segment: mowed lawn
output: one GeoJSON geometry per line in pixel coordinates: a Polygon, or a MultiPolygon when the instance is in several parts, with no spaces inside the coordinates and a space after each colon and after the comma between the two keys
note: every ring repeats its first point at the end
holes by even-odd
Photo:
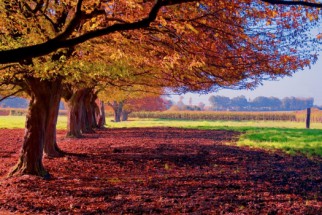
{"type": "MultiPolygon", "coordinates": [[[[242,134],[235,144],[242,146],[262,148],[269,150],[281,150],[291,154],[303,154],[309,157],[316,156],[322,157],[322,123],[315,123],[311,124],[311,129],[305,129],[305,124],[301,122],[273,121],[208,121],[202,120],[198,121],[184,120],[148,119],[139,119],[135,118],[125,122],[114,123],[111,118],[107,118],[106,128],[122,128],[145,127],[174,127],[209,130],[207,129],[218,130],[233,130],[243,132],[242,134]]],[[[24,128],[25,116],[0,116],[0,128],[24,128]]],[[[58,120],[57,129],[66,129],[67,125],[67,120],[66,116],[60,116],[58,120]]]]}

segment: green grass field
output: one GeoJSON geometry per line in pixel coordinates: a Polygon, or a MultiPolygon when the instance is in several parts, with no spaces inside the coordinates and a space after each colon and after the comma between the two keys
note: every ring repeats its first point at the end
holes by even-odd
{"type": "MultiPolygon", "coordinates": [[[[322,123],[314,123],[311,125],[311,129],[305,129],[303,122],[270,121],[201,121],[179,120],[149,119],[130,119],[130,121],[117,123],[111,122],[111,118],[107,118],[107,123],[106,127],[111,128],[151,127],[176,127],[198,129],[216,129],[233,130],[243,132],[236,145],[242,146],[257,147],[272,150],[279,149],[291,154],[302,153],[309,157],[314,156],[318,156],[322,157],[322,123]]],[[[22,116],[0,116],[0,128],[23,128],[25,118],[22,116]]],[[[67,121],[66,116],[61,116],[58,120],[57,129],[66,129],[67,121]]]]}
{"type": "MultiPolygon", "coordinates": [[[[10,129],[17,128],[24,128],[25,122],[25,116],[0,116],[0,128],[6,128],[10,129]]],[[[67,117],[65,116],[60,116],[58,120],[57,127],[57,129],[66,129],[67,127],[67,117]]]]}

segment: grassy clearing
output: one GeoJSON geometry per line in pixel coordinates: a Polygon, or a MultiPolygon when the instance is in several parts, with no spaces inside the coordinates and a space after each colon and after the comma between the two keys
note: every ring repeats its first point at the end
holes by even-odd
{"type": "MultiPolygon", "coordinates": [[[[24,128],[25,124],[25,116],[0,116],[0,129],[3,128],[13,129],[16,128],[24,128]]],[[[58,118],[57,129],[66,129],[67,127],[67,117],[65,116],[59,116],[58,118]]]]}
{"type": "Polygon", "coordinates": [[[242,135],[240,139],[237,143],[237,145],[268,149],[279,149],[285,151],[286,153],[293,154],[302,153],[309,157],[312,156],[318,156],[322,157],[322,129],[312,129],[278,128],[257,128],[255,129],[248,129],[244,135],[242,135]]]}
{"type": "MultiPolygon", "coordinates": [[[[106,127],[111,128],[151,127],[176,127],[198,129],[215,129],[234,130],[244,132],[237,143],[237,145],[261,148],[272,150],[279,149],[291,154],[302,153],[308,156],[322,156],[322,123],[312,123],[311,128],[313,129],[302,129],[306,125],[302,122],[270,121],[212,121],[200,120],[196,121],[184,120],[145,119],[131,119],[130,121],[118,123],[111,122],[111,118],[107,118],[107,123],[106,127]]],[[[25,117],[21,116],[0,116],[0,128],[23,128],[24,126],[25,117]]],[[[57,128],[60,129],[66,129],[67,121],[66,116],[59,116],[57,128]]]]}
{"type": "Polygon", "coordinates": [[[25,116],[0,116],[0,128],[6,128],[10,129],[17,128],[23,128],[25,124],[25,116]]]}

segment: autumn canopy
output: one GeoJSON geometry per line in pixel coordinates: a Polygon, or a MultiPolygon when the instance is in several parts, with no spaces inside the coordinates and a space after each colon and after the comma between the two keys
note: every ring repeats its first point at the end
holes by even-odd
{"type": "MultiPolygon", "coordinates": [[[[110,87],[133,89],[152,89],[148,91],[162,92],[165,87],[179,92],[194,91],[205,92],[225,88],[254,88],[264,80],[287,76],[315,62],[317,58],[318,42],[315,36],[311,37],[311,29],[318,25],[319,17],[318,3],[297,1],[243,0],[220,1],[169,0],[145,1],[68,0],[64,1],[48,0],[5,0],[0,2],[0,79],[1,95],[17,94],[31,99],[26,126],[26,134],[20,159],[12,174],[27,174],[48,175],[42,164],[43,150],[50,147],[53,155],[60,154],[55,138],[55,125],[57,118],[59,100],[63,97],[73,111],[69,117],[80,118],[82,115],[80,111],[81,107],[87,108],[86,104],[80,105],[76,99],[84,101],[85,95],[79,92],[88,92],[88,101],[101,95],[97,92],[117,92],[110,87]]],[[[91,120],[90,107],[87,112],[82,112],[86,119],[91,120]]]]}

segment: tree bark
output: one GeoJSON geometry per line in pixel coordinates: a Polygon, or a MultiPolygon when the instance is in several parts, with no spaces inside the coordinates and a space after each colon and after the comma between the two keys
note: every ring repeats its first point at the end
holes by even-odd
{"type": "Polygon", "coordinates": [[[98,120],[98,127],[100,128],[104,128],[105,123],[106,125],[106,120],[105,109],[104,102],[102,101],[100,101],[99,114],[97,122],[98,120]]]}
{"type": "Polygon", "coordinates": [[[76,92],[72,93],[71,97],[67,99],[66,104],[67,102],[68,111],[67,118],[68,116],[67,125],[67,136],[70,137],[77,138],[81,138],[82,136],[82,121],[84,117],[84,110],[83,106],[84,104],[82,101],[84,97],[85,93],[85,89],[80,89],[82,90],[77,90],[76,92]]]}
{"type": "Polygon", "coordinates": [[[114,110],[114,122],[120,122],[121,120],[121,112],[119,108],[118,108],[114,110]]]}
{"type": "Polygon", "coordinates": [[[42,162],[44,148],[46,137],[47,124],[50,114],[56,112],[52,110],[52,106],[57,95],[55,95],[57,88],[58,84],[55,82],[58,80],[50,81],[46,81],[36,78],[28,77],[26,81],[29,88],[29,93],[31,98],[28,111],[26,118],[24,141],[23,144],[18,162],[9,174],[10,176],[15,175],[19,175],[28,174],[40,176],[45,177],[49,177],[49,173],[45,169],[42,162]]]}
{"type": "Polygon", "coordinates": [[[121,116],[122,114],[124,101],[119,102],[115,101],[112,103],[108,102],[108,106],[109,104],[110,108],[111,106],[114,112],[114,122],[120,122],[121,120],[121,116]]]}
{"type": "Polygon", "coordinates": [[[90,123],[89,119],[90,115],[88,113],[89,106],[90,100],[90,93],[88,88],[84,89],[84,94],[83,98],[80,102],[84,103],[83,104],[82,109],[83,113],[83,117],[81,121],[81,127],[82,133],[93,133],[93,131],[90,125],[90,123]]]}
{"type": "Polygon", "coordinates": [[[95,117],[95,106],[93,105],[96,105],[95,100],[95,94],[93,93],[93,89],[89,88],[87,88],[86,90],[85,88],[85,93],[83,101],[84,103],[84,114],[85,116],[83,121],[82,122],[82,129],[84,133],[92,133],[96,132],[92,129],[97,128],[97,125],[95,117]],[[94,99],[94,103],[93,101],[94,99]]]}
{"type": "Polygon", "coordinates": [[[52,90],[51,94],[52,98],[49,105],[51,107],[49,111],[49,114],[47,120],[46,126],[45,141],[44,152],[47,157],[52,157],[50,158],[57,157],[62,157],[64,154],[62,150],[58,147],[56,137],[56,128],[59,111],[59,105],[60,103],[62,90],[61,89],[61,81],[56,81],[55,84],[56,85],[52,90]]]}
{"type": "Polygon", "coordinates": [[[91,107],[91,114],[92,128],[99,128],[98,121],[98,119],[100,115],[100,109],[97,103],[98,98],[97,93],[92,92],[90,107],[91,107]]]}
{"type": "Polygon", "coordinates": [[[128,119],[128,115],[132,112],[130,111],[123,110],[122,113],[122,121],[127,121],[128,119]]]}
{"type": "Polygon", "coordinates": [[[68,117],[67,136],[70,137],[81,138],[83,133],[95,133],[94,128],[98,128],[96,117],[96,113],[99,109],[95,101],[97,97],[92,88],[84,88],[73,93],[72,90],[66,90],[69,92],[65,92],[64,98],[65,98],[68,109],[68,117]]]}

